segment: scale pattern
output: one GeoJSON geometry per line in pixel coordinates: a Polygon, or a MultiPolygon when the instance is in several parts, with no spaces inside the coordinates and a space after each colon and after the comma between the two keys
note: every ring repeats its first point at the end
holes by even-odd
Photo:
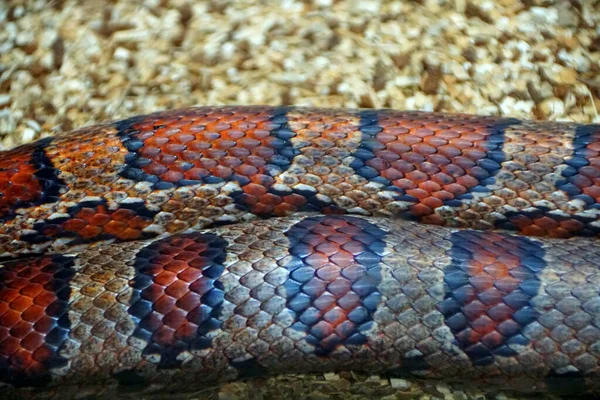
{"type": "Polygon", "coordinates": [[[165,387],[171,390],[193,390],[197,385],[265,373],[352,370],[498,385],[511,381],[511,388],[528,391],[555,390],[559,383],[581,391],[598,391],[600,347],[600,299],[597,261],[600,251],[596,239],[532,239],[508,234],[436,227],[406,221],[349,216],[299,216],[236,224],[197,232],[177,234],[164,239],[130,242],[86,249],[75,256],[40,256],[5,264],[0,299],[0,309],[7,310],[0,319],[3,380],[18,387],[37,385],[56,390],[55,395],[72,386],[118,390],[165,387]]]}
{"type": "Polygon", "coordinates": [[[600,176],[597,172],[600,125],[523,121],[512,118],[385,110],[342,110],[253,106],[249,107],[202,107],[162,112],[86,128],[0,153],[1,194],[0,201],[0,252],[14,254],[78,249],[93,243],[139,240],[258,217],[287,216],[297,212],[342,213],[405,218],[438,225],[489,230],[496,228],[515,230],[530,236],[597,236],[600,176]]]}
{"type": "Polygon", "coordinates": [[[18,396],[36,386],[35,395],[60,398],[135,390],[190,390],[198,385],[260,374],[346,370],[483,383],[527,391],[569,391],[598,392],[600,345],[600,277],[598,273],[599,125],[523,121],[511,118],[385,110],[345,110],[255,106],[251,107],[202,107],[162,112],[89,127],[0,153],[0,381],[18,396]]]}

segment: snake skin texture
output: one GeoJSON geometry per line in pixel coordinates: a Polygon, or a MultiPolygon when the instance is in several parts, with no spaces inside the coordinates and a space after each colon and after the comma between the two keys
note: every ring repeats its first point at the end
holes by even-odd
{"type": "Polygon", "coordinates": [[[173,110],[92,126],[0,153],[0,384],[10,393],[66,398],[134,390],[183,390],[206,384],[265,374],[348,370],[483,384],[525,391],[600,393],[600,275],[599,271],[600,125],[524,121],[511,118],[386,110],[342,110],[264,106],[240,107],[228,106],[173,110]]]}

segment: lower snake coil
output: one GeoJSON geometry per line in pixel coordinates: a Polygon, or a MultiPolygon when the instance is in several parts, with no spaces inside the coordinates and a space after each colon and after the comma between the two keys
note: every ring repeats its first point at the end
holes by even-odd
{"type": "Polygon", "coordinates": [[[519,120],[515,118],[420,112],[254,106],[223,106],[172,110],[88,127],[0,152],[0,391],[61,398],[138,389],[142,392],[159,388],[174,390],[259,375],[295,372],[353,371],[482,384],[531,392],[600,392],[600,125],[519,120]]]}

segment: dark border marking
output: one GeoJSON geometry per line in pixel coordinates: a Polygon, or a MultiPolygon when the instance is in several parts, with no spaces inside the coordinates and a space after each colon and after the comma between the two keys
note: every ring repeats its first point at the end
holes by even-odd
{"type": "Polygon", "coordinates": [[[71,256],[52,255],[37,257],[26,257],[3,262],[0,271],[0,380],[18,387],[30,386],[37,387],[47,385],[51,380],[49,369],[66,366],[68,360],[58,354],[67,340],[71,327],[68,312],[71,291],[70,282],[76,273],[73,267],[76,258],[71,256]]]}
{"type": "Polygon", "coordinates": [[[160,355],[159,368],[171,368],[179,366],[182,361],[176,358],[184,351],[203,349],[211,346],[210,333],[221,328],[220,316],[224,295],[223,286],[218,280],[225,268],[224,264],[228,242],[216,235],[210,234],[193,233],[174,236],[154,242],[139,250],[135,257],[134,266],[136,274],[130,285],[134,291],[128,311],[138,325],[132,335],[148,343],[143,352],[144,356],[160,355]]]}
{"type": "Polygon", "coordinates": [[[436,307],[444,315],[446,324],[455,335],[457,345],[463,349],[475,365],[486,365],[492,363],[495,356],[513,356],[517,354],[511,345],[526,345],[530,341],[521,334],[524,327],[537,319],[539,313],[533,309],[530,302],[537,294],[541,284],[537,275],[546,267],[545,251],[540,244],[526,237],[469,230],[465,230],[452,233],[451,264],[444,269],[445,299],[436,307]]]}
{"type": "MultiPolygon", "coordinates": [[[[381,175],[379,170],[367,164],[377,158],[377,153],[387,149],[386,144],[378,140],[378,136],[384,129],[379,124],[380,118],[395,111],[383,109],[381,110],[365,110],[360,112],[360,123],[359,128],[362,135],[361,143],[353,155],[355,159],[350,165],[358,174],[371,182],[375,182],[384,185],[385,189],[397,193],[394,200],[412,203],[414,207],[423,201],[407,193],[405,189],[397,186],[390,180],[381,175]]],[[[473,192],[486,193],[492,193],[486,186],[495,184],[495,176],[501,169],[501,164],[506,158],[503,149],[505,138],[505,130],[509,127],[522,124],[521,120],[514,118],[504,118],[496,121],[489,129],[491,133],[487,136],[485,141],[478,144],[486,150],[486,156],[475,161],[477,170],[471,171],[470,175],[479,182],[475,185],[467,188],[468,192],[461,194],[452,193],[453,199],[443,199],[441,204],[456,207],[462,205],[462,200],[473,199],[473,192]]],[[[405,219],[420,221],[422,217],[412,207],[401,215],[405,219]]],[[[423,172],[429,176],[429,172],[421,170],[420,163],[413,163],[417,171],[423,172]]],[[[419,154],[412,150],[405,153],[419,154]]],[[[414,119],[419,120],[420,116],[415,114],[414,119]]],[[[469,120],[466,124],[478,122],[469,120]]],[[[423,118],[427,118],[427,114],[423,114],[423,118]]],[[[440,124],[445,123],[441,119],[440,124]]]]}
{"type": "MultiPolygon", "coordinates": [[[[60,170],[54,167],[46,152],[46,148],[52,143],[53,138],[43,138],[31,144],[18,147],[10,151],[9,155],[25,151],[31,152],[31,158],[28,164],[33,166],[34,170],[33,174],[36,178],[37,188],[27,187],[27,190],[35,190],[36,199],[29,201],[23,201],[19,199],[15,199],[0,216],[0,222],[7,222],[16,216],[15,210],[22,208],[28,208],[43,204],[52,203],[59,201],[61,191],[67,187],[65,182],[59,178],[60,170]]],[[[12,168],[20,168],[18,164],[12,168]]],[[[0,191],[0,199],[4,196],[0,191]]]]}
{"type": "Polygon", "coordinates": [[[289,276],[285,284],[288,310],[294,315],[295,322],[291,328],[308,334],[304,340],[316,347],[316,354],[324,356],[328,354],[340,345],[361,345],[367,342],[367,338],[363,333],[372,326],[372,317],[381,299],[378,286],[381,281],[381,269],[380,262],[386,246],[384,240],[386,232],[366,221],[358,218],[347,216],[341,217],[324,216],[305,218],[289,229],[285,234],[289,241],[291,258],[285,266],[289,271],[289,276]]]}

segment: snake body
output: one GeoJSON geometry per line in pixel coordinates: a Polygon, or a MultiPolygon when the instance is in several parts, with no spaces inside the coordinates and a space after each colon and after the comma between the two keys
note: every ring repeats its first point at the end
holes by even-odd
{"type": "Polygon", "coordinates": [[[386,110],[353,110],[254,106],[176,109],[88,127],[0,152],[0,382],[15,393],[26,391],[47,397],[107,393],[121,390],[188,389],[196,385],[260,374],[348,370],[475,382],[527,391],[558,391],[564,389],[596,394],[600,385],[600,276],[599,271],[600,125],[523,121],[512,118],[386,110]]]}

